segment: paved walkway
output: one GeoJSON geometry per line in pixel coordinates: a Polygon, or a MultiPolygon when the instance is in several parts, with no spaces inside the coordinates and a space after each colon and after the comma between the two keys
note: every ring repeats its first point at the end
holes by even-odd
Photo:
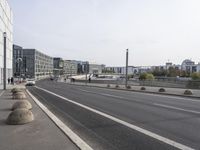
{"type": "MultiPolygon", "coordinates": [[[[133,91],[134,91],[150,93],[156,93],[168,95],[172,95],[183,96],[191,97],[200,98],[200,90],[196,89],[189,89],[191,90],[193,94],[191,95],[184,95],[184,91],[187,89],[175,88],[163,88],[167,91],[165,92],[158,92],[158,90],[162,87],[157,87],[145,86],[146,90],[141,90],[141,87],[143,86],[131,86],[131,89],[128,90],[133,91]]],[[[88,83],[87,84],[82,82],[77,82],[77,81],[73,83],[69,82],[66,82],[70,84],[81,85],[94,86],[98,87],[107,88],[107,84],[88,83]]],[[[126,90],[125,86],[123,85],[119,85],[119,88],[116,88],[116,84],[110,84],[110,88],[112,88],[122,90],[126,90]]]]}
{"type": "MultiPolygon", "coordinates": [[[[0,145],[0,149],[5,150],[76,150],[78,149],[68,138],[47,116],[33,101],[28,95],[27,99],[31,103],[33,107],[32,111],[34,115],[35,119],[33,122],[23,125],[8,125],[4,122],[11,111],[12,110],[10,110],[12,106],[17,100],[12,100],[10,90],[5,90],[7,91],[0,90],[0,145]]],[[[21,89],[25,86],[21,85],[21,89]]]]}

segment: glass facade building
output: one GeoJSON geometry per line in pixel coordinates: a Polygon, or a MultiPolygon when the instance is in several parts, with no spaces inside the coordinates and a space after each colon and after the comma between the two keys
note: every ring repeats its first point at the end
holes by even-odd
{"type": "Polygon", "coordinates": [[[4,83],[3,82],[3,76],[4,58],[4,42],[3,33],[6,32],[6,40],[7,38],[6,45],[6,66],[7,66],[6,70],[7,74],[7,78],[10,77],[12,77],[12,60],[13,56],[12,52],[13,38],[13,16],[12,11],[7,1],[8,0],[0,0],[0,84],[4,83]]]}
{"type": "Polygon", "coordinates": [[[67,75],[72,75],[83,74],[87,72],[88,74],[89,70],[89,62],[85,61],[69,60],[64,60],[64,74],[67,75]]]}
{"type": "Polygon", "coordinates": [[[13,60],[14,58],[13,65],[13,73],[15,76],[16,77],[30,78],[34,78],[37,80],[50,77],[52,74],[53,76],[53,58],[35,49],[24,49],[19,46],[14,45],[13,48],[13,60]]]}
{"type": "Polygon", "coordinates": [[[54,58],[53,59],[53,65],[54,69],[53,67],[53,72],[54,76],[59,76],[64,74],[64,60],[62,58],[58,57],[54,58]]]}
{"type": "Polygon", "coordinates": [[[37,80],[49,77],[50,76],[53,74],[53,58],[47,55],[42,53],[35,49],[23,49],[23,53],[24,59],[26,65],[24,66],[27,73],[27,77],[34,78],[37,80]]]}

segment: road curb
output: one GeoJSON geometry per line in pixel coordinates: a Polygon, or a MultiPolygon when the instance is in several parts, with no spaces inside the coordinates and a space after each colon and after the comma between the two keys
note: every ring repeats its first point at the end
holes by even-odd
{"type": "Polygon", "coordinates": [[[92,85],[82,85],[67,83],[69,84],[79,86],[83,86],[94,87],[103,88],[116,90],[120,90],[134,92],[143,93],[154,94],[161,95],[176,96],[187,98],[191,98],[200,99],[200,97],[199,96],[187,95],[176,94],[163,92],[159,92],[145,91],[130,89],[126,89],[114,88],[110,87],[112,88],[105,87],[107,86],[104,87],[92,85]]]}
{"type": "Polygon", "coordinates": [[[58,118],[45,106],[34,96],[30,93],[28,89],[26,89],[26,91],[33,100],[41,109],[53,122],[73,143],[79,148],[82,150],[94,150],[84,141],[76,134],[66,125],[58,118]]]}

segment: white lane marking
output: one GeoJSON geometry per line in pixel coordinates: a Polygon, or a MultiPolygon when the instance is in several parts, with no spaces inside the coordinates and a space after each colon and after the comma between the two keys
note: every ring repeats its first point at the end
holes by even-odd
{"type": "Polygon", "coordinates": [[[181,100],[188,101],[200,102],[200,100],[190,99],[192,98],[186,97],[184,98],[171,95],[168,96],[164,95],[159,94],[161,95],[157,95],[154,93],[148,94],[150,93],[138,93],[143,95],[146,94],[144,95],[149,95],[157,97],[164,97],[169,98],[175,100],[173,99],[177,100],[181,100]]]}
{"type": "Polygon", "coordinates": [[[161,104],[157,103],[153,103],[154,105],[166,108],[175,109],[173,110],[178,110],[182,111],[187,112],[198,114],[200,114],[200,112],[199,111],[189,110],[181,108],[168,105],[161,104]]]}
{"type": "Polygon", "coordinates": [[[101,95],[111,97],[116,98],[125,99],[122,97],[109,94],[99,94],[101,95]]]}
{"type": "Polygon", "coordinates": [[[95,92],[85,90],[79,89],[79,90],[87,93],[91,93],[100,95],[110,97],[117,98],[124,99],[124,98],[120,96],[116,96],[111,94],[102,93],[104,94],[95,92]]]}
{"type": "Polygon", "coordinates": [[[89,93],[95,93],[93,92],[81,89],[78,90],[89,93]]]}
{"type": "Polygon", "coordinates": [[[94,150],[84,141],[76,134],[68,127],[59,119],[45,106],[36,98],[27,90],[26,90],[27,92],[32,98],[41,109],[45,112],[58,127],[73,141],[81,150],[94,150]]]}
{"type": "Polygon", "coordinates": [[[0,94],[1,97],[5,91],[2,91],[0,94]]]}
{"type": "Polygon", "coordinates": [[[36,88],[37,88],[46,92],[53,95],[58,97],[69,102],[86,109],[90,111],[95,113],[112,120],[125,126],[142,133],[153,138],[175,147],[179,149],[186,150],[195,150],[192,148],[182,144],[169,139],[152,132],[137,126],[124,121],[112,116],[97,110],[89,107],[87,106],[74,101],[66,98],[62,96],[47,90],[36,86],[36,88]]]}

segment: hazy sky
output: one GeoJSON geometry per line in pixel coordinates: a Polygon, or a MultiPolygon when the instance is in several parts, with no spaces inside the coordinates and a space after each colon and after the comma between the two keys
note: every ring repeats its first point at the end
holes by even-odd
{"type": "Polygon", "coordinates": [[[125,50],[129,47],[129,65],[161,65],[168,61],[179,64],[186,58],[193,59],[196,63],[200,61],[200,0],[8,0],[11,6],[14,14],[14,43],[26,48],[35,48],[52,56],[61,57],[65,59],[87,60],[93,62],[106,64],[108,66],[120,66],[125,65],[125,50]]]}

